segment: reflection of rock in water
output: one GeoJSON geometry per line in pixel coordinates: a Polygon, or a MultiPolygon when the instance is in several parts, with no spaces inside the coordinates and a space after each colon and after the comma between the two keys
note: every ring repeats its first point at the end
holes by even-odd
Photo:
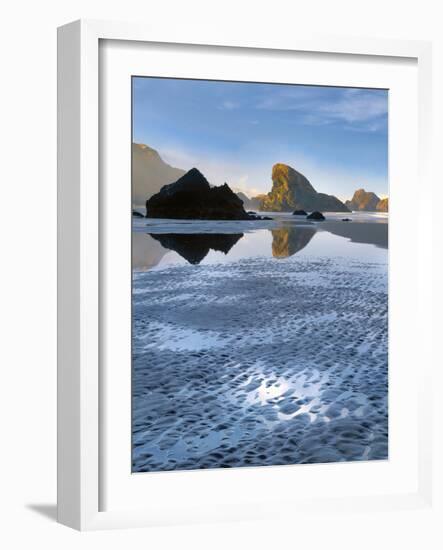
{"type": "Polygon", "coordinates": [[[372,244],[378,247],[384,248],[388,248],[388,223],[359,222],[350,224],[341,222],[330,222],[326,221],[322,226],[322,228],[336,235],[347,238],[356,243],[372,244]]]}
{"type": "Polygon", "coordinates": [[[135,271],[143,271],[151,268],[158,264],[162,258],[167,252],[160,244],[149,235],[141,232],[132,232],[132,266],[135,271]]]}
{"type": "Polygon", "coordinates": [[[220,251],[227,254],[234,245],[243,237],[243,233],[235,234],[215,234],[207,233],[205,234],[150,234],[152,238],[160,242],[162,246],[176,252],[192,264],[199,264],[211,249],[216,251],[220,251]]]}
{"type": "Polygon", "coordinates": [[[316,231],[316,229],[312,227],[300,227],[289,226],[271,230],[273,235],[272,250],[273,256],[277,258],[283,258],[291,256],[301,250],[309,243],[316,231]]]}

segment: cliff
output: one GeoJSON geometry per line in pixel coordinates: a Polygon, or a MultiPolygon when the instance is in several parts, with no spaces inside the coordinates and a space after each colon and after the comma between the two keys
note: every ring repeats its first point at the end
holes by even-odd
{"type": "Polygon", "coordinates": [[[380,212],[388,212],[389,208],[389,199],[387,198],[385,198],[380,200],[376,207],[376,210],[380,212]]]}
{"type": "Polygon", "coordinates": [[[306,177],[302,174],[286,164],[278,163],[273,166],[272,173],[272,180],[273,184],[271,192],[267,194],[261,203],[260,209],[266,211],[288,211],[301,210],[312,211],[317,210],[322,211],[347,212],[350,210],[339,199],[332,195],[317,192],[306,177]]]}
{"type": "Polygon", "coordinates": [[[143,144],[132,143],[132,196],[133,208],[138,207],[145,204],[146,200],[159,191],[165,185],[175,181],[186,173],[185,171],[171,166],[164,162],[157,151],[143,144]]]}
{"type": "Polygon", "coordinates": [[[375,211],[380,199],[375,193],[366,191],[362,188],[357,190],[356,190],[351,200],[345,202],[349,209],[353,211],[375,211]]]}

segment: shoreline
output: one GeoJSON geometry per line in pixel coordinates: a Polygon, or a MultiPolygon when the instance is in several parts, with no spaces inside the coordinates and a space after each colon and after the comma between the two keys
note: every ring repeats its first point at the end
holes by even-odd
{"type": "MultiPolygon", "coordinates": [[[[155,266],[163,256],[172,250],[185,251],[184,258],[188,249],[189,257],[204,257],[211,248],[223,250],[228,257],[233,256],[231,248],[238,257],[236,250],[239,246],[244,248],[244,238],[266,231],[273,242],[266,246],[275,252],[274,256],[280,258],[290,256],[305,248],[310,249],[310,242],[315,235],[328,234],[343,239],[343,245],[347,242],[374,246],[381,249],[387,249],[389,226],[387,217],[368,222],[367,215],[359,216],[351,222],[344,222],[339,219],[330,217],[320,222],[314,222],[289,215],[277,215],[273,221],[226,221],[178,220],[156,219],[152,220],[140,219],[133,220],[132,245],[133,271],[145,270],[155,266]],[[207,245],[194,256],[192,249],[192,240],[195,248],[200,250],[204,241],[207,245]],[[239,235],[238,244],[232,245],[230,236],[239,235]],[[227,245],[220,247],[219,242],[225,240],[227,245]],[[186,235],[190,235],[187,243],[180,243],[185,240],[186,235]]],[[[263,249],[258,254],[267,253],[263,249]]]]}

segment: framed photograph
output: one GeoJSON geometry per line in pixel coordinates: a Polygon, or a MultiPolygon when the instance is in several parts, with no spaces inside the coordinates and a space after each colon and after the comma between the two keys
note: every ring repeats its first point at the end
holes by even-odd
{"type": "Polygon", "coordinates": [[[288,516],[316,510],[388,510],[430,507],[432,493],[430,415],[426,390],[432,373],[432,307],[429,266],[433,248],[420,238],[429,222],[424,201],[433,196],[429,169],[431,48],[428,43],[321,37],[227,39],[163,35],[143,26],[82,20],[58,29],[59,200],[58,521],[80,530],[288,516]]]}

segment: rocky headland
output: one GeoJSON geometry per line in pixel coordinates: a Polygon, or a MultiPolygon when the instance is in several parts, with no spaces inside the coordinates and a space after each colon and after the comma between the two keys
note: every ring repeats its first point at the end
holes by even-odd
{"type": "Polygon", "coordinates": [[[335,196],[317,192],[307,178],[302,174],[286,164],[278,163],[273,166],[272,173],[272,189],[263,199],[260,206],[260,210],[267,211],[273,211],[292,212],[295,210],[316,211],[315,210],[323,211],[348,212],[350,209],[335,196]]]}
{"type": "Polygon", "coordinates": [[[133,207],[144,205],[146,200],[159,191],[163,186],[176,180],[185,174],[185,170],[173,167],[163,161],[159,153],[154,149],[144,144],[132,143],[132,181],[133,207]]]}

